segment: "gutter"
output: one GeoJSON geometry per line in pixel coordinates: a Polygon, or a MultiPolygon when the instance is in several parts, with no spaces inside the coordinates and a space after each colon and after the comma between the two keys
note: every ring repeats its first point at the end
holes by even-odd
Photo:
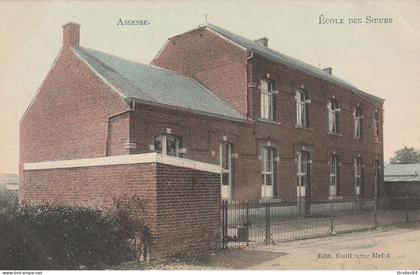
{"type": "Polygon", "coordinates": [[[210,117],[218,118],[219,119],[228,120],[234,122],[245,123],[249,123],[249,121],[243,118],[238,118],[222,115],[212,113],[204,111],[201,111],[193,109],[176,106],[153,102],[130,97],[125,98],[126,101],[131,101],[142,104],[173,110],[182,111],[210,117]]]}

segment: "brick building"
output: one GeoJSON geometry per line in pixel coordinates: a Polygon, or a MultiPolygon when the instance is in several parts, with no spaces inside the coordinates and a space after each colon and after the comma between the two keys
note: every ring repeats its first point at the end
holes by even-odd
{"type": "MultiPolygon", "coordinates": [[[[290,201],[314,199],[336,199],[371,198],[381,194],[383,157],[383,99],[369,94],[334,76],[330,67],[322,70],[268,48],[268,39],[250,40],[213,25],[209,24],[170,38],[148,66],[79,46],[80,26],[73,22],[63,26],[63,46],[52,67],[20,123],[20,176],[22,180],[21,201],[57,200],[87,203],[102,199],[113,192],[121,192],[122,185],[129,186],[135,179],[143,177],[134,166],[124,172],[114,172],[115,167],[144,163],[143,156],[156,152],[154,165],[174,165],[183,169],[197,169],[196,182],[220,172],[220,189],[222,198],[236,200],[275,200],[290,201]],[[54,186],[46,178],[53,173],[56,184],[69,172],[59,169],[85,169],[82,180],[91,180],[102,186],[99,195],[95,194],[96,187],[84,189],[83,184],[54,186]]],[[[157,169],[152,173],[154,178],[161,178],[157,169]]],[[[72,181],[74,174],[65,180],[72,181]]]]}

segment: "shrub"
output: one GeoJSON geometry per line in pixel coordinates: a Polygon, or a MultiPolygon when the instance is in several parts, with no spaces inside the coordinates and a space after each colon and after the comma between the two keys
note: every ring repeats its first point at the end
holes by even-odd
{"type": "Polygon", "coordinates": [[[18,193],[16,192],[12,192],[8,191],[2,192],[0,190],[0,212],[6,210],[4,209],[12,208],[16,208],[19,206],[18,201],[18,193]]]}
{"type": "Polygon", "coordinates": [[[111,210],[118,222],[121,226],[123,235],[126,240],[129,240],[136,260],[147,260],[147,256],[152,244],[152,236],[147,221],[145,201],[141,198],[135,195],[133,196],[124,195],[118,198],[114,198],[113,208],[111,210]]]}
{"type": "Polygon", "coordinates": [[[0,213],[0,269],[103,269],[109,266],[118,264],[124,261],[133,260],[137,255],[132,245],[128,239],[136,234],[137,227],[144,230],[146,228],[143,222],[139,225],[135,222],[122,203],[113,213],[82,207],[56,206],[42,205],[4,208],[0,213]]]}

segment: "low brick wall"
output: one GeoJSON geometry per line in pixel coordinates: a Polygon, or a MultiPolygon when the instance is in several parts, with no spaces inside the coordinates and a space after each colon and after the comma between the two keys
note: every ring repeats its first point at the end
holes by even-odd
{"type": "Polygon", "coordinates": [[[113,199],[127,194],[139,196],[145,200],[149,225],[154,237],[152,254],[156,257],[169,255],[186,250],[207,249],[218,245],[220,241],[220,177],[217,173],[201,171],[193,169],[154,162],[152,163],[144,163],[70,168],[23,170],[24,179],[20,193],[21,203],[43,203],[88,206],[99,208],[104,208],[112,206],[113,199]]]}
{"type": "Polygon", "coordinates": [[[407,196],[412,197],[416,197],[416,198],[420,197],[420,182],[389,182],[385,181],[384,186],[384,193],[385,197],[391,198],[394,197],[405,197],[407,196]]]}

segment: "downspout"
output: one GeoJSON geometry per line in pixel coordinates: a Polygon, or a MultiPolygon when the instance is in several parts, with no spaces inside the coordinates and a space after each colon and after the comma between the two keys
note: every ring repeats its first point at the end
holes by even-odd
{"type": "Polygon", "coordinates": [[[128,124],[129,122],[128,129],[128,139],[125,145],[125,149],[129,150],[128,151],[128,154],[131,154],[132,149],[137,149],[137,144],[132,142],[132,120],[132,115],[135,111],[135,103],[134,101],[130,101],[129,104],[129,111],[128,109],[129,115],[129,119],[128,124]]]}
{"type": "Polygon", "coordinates": [[[248,74],[248,66],[252,66],[253,65],[248,62],[253,58],[254,58],[254,53],[255,52],[251,51],[249,56],[246,59],[246,77],[247,89],[246,93],[247,97],[247,119],[252,119],[253,108],[252,107],[252,98],[253,94],[252,90],[251,91],[249,90],[253,88],[254,85],[253,80],[253,68],[251,67],[248,74]],[[251,82],[248,81],[251,80],[251,82]]]}

